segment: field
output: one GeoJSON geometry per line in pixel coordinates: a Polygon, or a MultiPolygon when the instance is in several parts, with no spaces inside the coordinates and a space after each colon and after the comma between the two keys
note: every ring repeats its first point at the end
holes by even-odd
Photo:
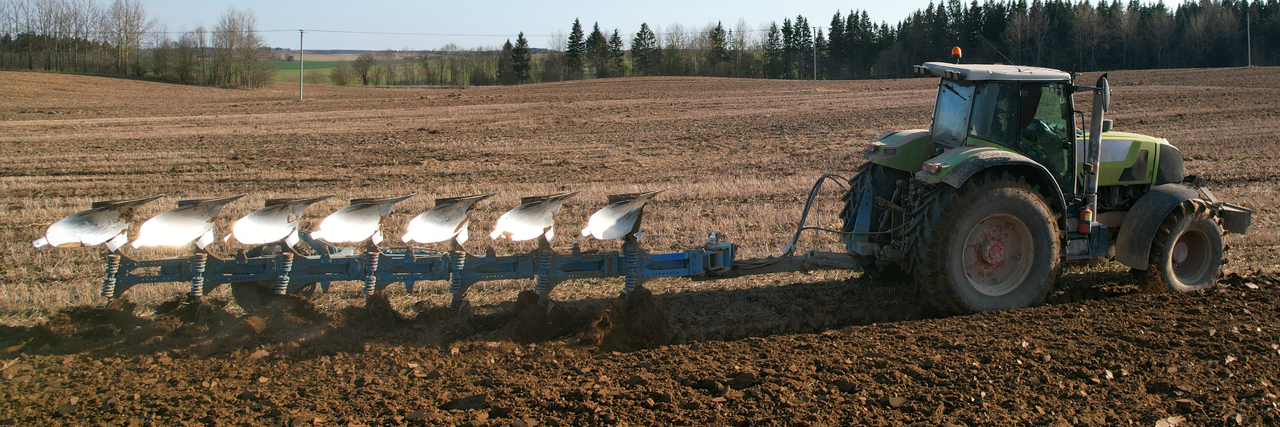
{"type": "MultiPolygon", "coordinates": [[[[170,208],[179,199],[249,194],[223,211],[219,231],[269,198],[338,195],[309,209],[305,229],[352,198],[418,195],[398,205],[386,228],[395,243],[407,221],[440,197],[492,192],[498,195],[481,205],[466,249],[519,254],[533,245],[488,240],[492,223],[523,196],[581,189],[558,216],[555,249],[615,249],[619,243],[580,238],[577,232],[609,194],[670,187],[646,211],[642,245],[655,252],[697,247],[710,232],[722,232],[749,257],[773,255],[788,241],[809,189],[821,173],[853,174],[863,144],[886,131],[927,125],[935,80],[808,82],[691,78],[642,78],[464,89],[307,87],[307,101],[296,102],[296,86],[281,82],[266,90],[230,90],[81,76],[2,72],[0,80],[0,324],[0,425],[86,424],[555,425],[633,424],[902,425],[1154,425],[1276,425],[1280,414],[1280,206],[1280,91],[1271,68],[1248,69],[1112,71],[1114,128],[1165,137],[1184,151],[1188,173],[1205,177],[1219,198],[1255,209],[1254,227],[1247,236],[1229,235],[1227,275],[1218,287],[1191,295],[1150,293],[1119,264],[1071,267],[1046,306],[945,319],[924,308],[910,284],[870,280],[854,272],[814,272],[708,282],[669,279],[646,284],[671,331],[637,349],[599,339],[621,312],[608,308],[621,288],[621,280],[567,282],[555,290],[556,311],[524,310],[515,301],[531,282],[503,282],[473,287],[470,317],[448,316],[446,284],[431,284],[407,295],[402,288],[365,300],[355,282],[268,314],[245,314],[231,303],[225,286],[191,307],[178,304],[185,284],[140,286],[110,306],[97,295],[102,275],[101,253],[93,249],[32,250],[30,244],[50,223],[98,201],[167,194],[138,213],[140,220],[170,208]]],[[[823,192],[816,225],[838,228],[839,191],[823,192]]],[[[805,236],[802,249],[839,250],[831,235],[805,236]]],[[[227,255],[239,248],[218,243],[213,250],[227,255]]],[[[182,254],[133,251],[142,258],[182,254]]]]}
{"type": "Polygon", "coordinates": [[[304,65],[298,62],[278,61],[275,62],[274,81],[282,83],[298,83],[298,70],[300,65],[304,67],[303,72],[307,83],[312,84],[329,84],[329,75],[332,69],[336,67],[339,61],[315,61],[307,60],[304,65]]]}
{"type": "Polygon", "coordinates": [[[275,63],[277,72],[291,71],[296,73],[300,66],[305,66],[305,70],[326,70],[334,68],[340,61],[315,61],[307,60],[305,64],[295,61],[291,62],[287,61],[276,61],[275,63]]]}

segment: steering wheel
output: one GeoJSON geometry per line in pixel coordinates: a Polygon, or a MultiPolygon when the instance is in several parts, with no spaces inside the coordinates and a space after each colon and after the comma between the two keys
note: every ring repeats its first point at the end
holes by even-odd
{"type": "Polygon", "coordinates": [[[1050,126],[1044,122],[1038,119],[1034,119],[1029,125],[1020,132],[1019,144],[1022,151],[1031,156],[1042,163],[1047,162],[1049,158],[1043,146],[1044,136],[1056,134],[1050,126]]]}

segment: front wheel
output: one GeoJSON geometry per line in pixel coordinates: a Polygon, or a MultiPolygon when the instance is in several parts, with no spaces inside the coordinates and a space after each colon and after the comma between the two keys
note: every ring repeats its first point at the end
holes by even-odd
{"type": "Polygon", "coordinates": [[[1222,264],[1224,248],[1221,228],[1207,205],[1197,200],[1189,200],[1176,207],[1162,223],[1153,241],[1150,255],[1151,263],[1149,270],[1157,271],[1169,290],[1175,292],[1187,292],[1201,290],[1211,286],[1215,283],[1222,264]]]}
{"type": "Polygon", "coordinates": [[[1042,303],[1052,288],[1058,272],[1059,254],[1057,222],[1037,187],[1007,174],[989,175],[973,179],[958,190],[941,184],[925,191],[919,199],[913,216],[921,222],[911,231],[912,271],[923,295],[937,308],[952,313],[978,312],[1031,306],[1042,303]]]}

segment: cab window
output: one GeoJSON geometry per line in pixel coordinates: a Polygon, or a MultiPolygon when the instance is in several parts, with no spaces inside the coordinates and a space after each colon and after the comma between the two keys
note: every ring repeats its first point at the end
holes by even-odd
{"type": "Polygon", "coordinates": [[[1046,166],[1055,176],[1062,177],[1066,175],[1071,135],[1071,108],[1064,84],[1056,82],[1049,83],[1021,83],[1017,131],[1018,140],[1015,148],[1034,160],[1046,166]]]}
{"type": "Polygon", "coordinates": [[[931,133],[933,141],[948,147],[955,147],[961,145],[967,137],[965,133],[974,96],[974,86],[969,82],[941,79],[932,122],[931,133]]]}
{"type": "Polygon", "coordinates": [[[969,128],[969,134],[980,139],[1005,145],[1012,145],[1015,139],[1016,121],[1015,115],[1018,90],[1017,83],[1009,82],[990,82],[980,86],[977,92],[969,128]]]}

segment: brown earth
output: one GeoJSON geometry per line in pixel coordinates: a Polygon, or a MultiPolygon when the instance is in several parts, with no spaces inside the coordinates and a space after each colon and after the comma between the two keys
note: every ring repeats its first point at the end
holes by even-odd
{"type": "MultiPolygon", "coordinates": [[[[537,304],[529,283],[485,283],[472,289],[470,311],[448,310],[447,289],[437,283],[360,298],[357,284],[340,284],[311,301],[293,298],[252,314],[233,306],[224,287],[195,304],[178,297],[185,284],[140,286],[109,305],[96,296],[102,261],[91,249],[35,251],[27,245],[50,223],[97,200],[165,193],[174,196],[143,208],[141,219],[165,210],[177,198],[251,194],[227,209],[219,229],[271,197],[338,193],[338,199],[418,193],[398,207],[387,227],[391,237],[434,198],[484,192],[500,193],[482,205],[468,250],[513,253],[531,248],[478,238],[520,196],[566,189],[585,190],[561,211],[556,248],[611,249],[615,246],[576,237],[576,231],[609,194],[671,186],[646,212],[644,246],[658,252],[698,245],[709,231],[723,231],[750,256],[769,255],[787,241],[809,185],[823,172],[852,173],[862,144],[885,131],[927,124],[933,82],[923,79],[813,83],[697,78],[644,78],[469,89],[370,89],[317,87],[299,104],[287,85],[256,91],[199,88],[106,78],[0,72],[0,208],[0,372],[0,425],[87,424],[591,425],[595,424],[976,425],[1276,425],[1280,366],[1280,216],[1280,92],[1271,69],[1111,72],[1116,129],[1167,137],[1186,154],[1188,173],[1206,177],[1219,197],[1255,209],[1254,228],[1248,236],[1228,235],[1230,272],[1218,287],[1193,294],[1157,294],[1116,264],[1071,267],[1046,306],[942,319],[925,307],[909,284],[866,279],[844,272],[785,274],[711,282],[653,280],[630,301],[617,299],[621,281],[575,281],[557,286],[550,307],[537,304]]],[[[837,191],[819,205],[820,225],[836,225],[837,191]]],[[[835,250],[834,239],[820,235],[801,240],[804,248],[835,250]]],[[[344,203],[334,199],[309,211],[309,225],[344,203]]],[[[130,252],[144,258],[175,253],[130,252]]]]}

